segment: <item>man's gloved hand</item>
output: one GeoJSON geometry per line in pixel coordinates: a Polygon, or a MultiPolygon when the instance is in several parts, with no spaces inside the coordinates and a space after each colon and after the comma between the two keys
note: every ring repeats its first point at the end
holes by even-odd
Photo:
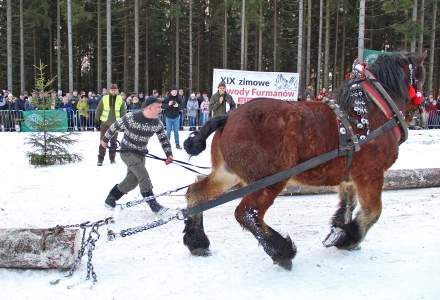
{"type": "Polygon", "coordinates": [[[171,163],[172,163],[173,159],[173,157],[171,154],[170,157],[169,155],[165,161],[165,164],[168,165],[171,163]]]}
{"type": "Polygon", "coordinates": [[[95,121],[95,128],[98,130],[100,130],[100,126],[101,122],[99,121],[95,121]]]}

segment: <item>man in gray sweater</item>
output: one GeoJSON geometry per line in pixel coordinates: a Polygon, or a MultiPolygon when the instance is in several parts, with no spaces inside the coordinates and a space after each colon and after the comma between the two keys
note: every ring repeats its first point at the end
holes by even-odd
{"type": "MultiPolygon", "coordinates": [[[[161,102],[158,98],[150,96],[143,102],[141,110],[127,114],[112,124],[105,134],[101,141],[102,147],[107,147],[108,143],[115,134],[120,131],[125,133],[121,142],[121,159],[127,166],[127,174],[123,181],[113,187],[105,201],[106,206],[113,208],[116,206],[116,201],[120,199],[123,195],[134,189],[138,184],[143,197],[148,197],[153,196],[153,187],[147,170],[145,166],[145,155],[148,151],[147,147],[150,137],[156,134],[162,146],[164,152],[167,158],[165,162],[168,166],[173,160],[171,147],[167,138],[163,123],[159,120],[158,116],[161,111],[161,102]]],[[[152,211],[156,213],[164,209],[154,198],[148,202],[152,211]]]]}

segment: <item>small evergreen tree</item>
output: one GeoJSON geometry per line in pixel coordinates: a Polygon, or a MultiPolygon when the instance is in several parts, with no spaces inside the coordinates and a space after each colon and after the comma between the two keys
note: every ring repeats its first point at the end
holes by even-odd
{"type": "Polygon", "coordinates": [[[55,78],[48,80],[45,79],[44,70],[46,66],[40,62],[39,66],[34,66],[38,71],[38,77],[36,78],[35,91],[38,96],[31,99],[31,104],[42,113],[36,114],[31,118],[27,118],[25,122],[27,123],[28,127],[32,128],[38,132],[32,134],[26,139],[26,143],[32,146],[33,150],[26,153],[31,164],[35,166],[43,166],[68,163],[82,161],[81,155],[68,153],[68,147],[78,141],[72,138],[73,133],[63,134],[53,134],[48,131],[61,127],[64,121],[57,118],[50,117],[50,109],[52,105],[52,101],[49,96],[51,92],[46,90],[51,86],[55,78]]]}

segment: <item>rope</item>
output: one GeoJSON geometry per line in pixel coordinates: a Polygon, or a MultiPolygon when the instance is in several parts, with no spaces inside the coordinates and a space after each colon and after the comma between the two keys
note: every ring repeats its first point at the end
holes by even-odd
{"type": "MultiPolygon", "coordinates": [[[[192,172],[202,175],[207,175],[205,174],[200,172],[189,167],[189,166],[194,167],[201,169],[211,169],[211,167],[200,166],[174,159],[173,159],[172,163],[176,165],[186,169],[192,172]]],[[[122,153],[125,152],[130,152],[145,156],[145,157],[155,159],[155,160],[166,161],[166,158],[162,158],[153,154],[148,153],[148,150],[144,152],[143,151],[129,150],[116,149],[113,147],[109,146],[106,148],[114,150],[116,152],[122,153]]],[[[119,140],[117,143],[120,144],[119,140]]]]}

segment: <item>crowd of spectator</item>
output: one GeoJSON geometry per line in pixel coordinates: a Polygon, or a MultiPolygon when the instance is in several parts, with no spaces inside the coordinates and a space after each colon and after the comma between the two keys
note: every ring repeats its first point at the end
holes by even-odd
{"type": "MultiPolygon", "coordinates": [[[[69,130],[81,131],[92,130],[98,125],[95,121],[95,112],[99,102],[103,96],[107,94],[107,89],[104,88],[101,93],[87,92],[82,90],[64,94],[62,91],[52,92],[43,96],[48,97],[48,106],[43,109],[60,110],[67,111],[68,125],[69,130]]],[[[19,131],[23,118],[22,111],[30,111],[40,109],[35,104],[37,99],[41,99],[42,95],[36,92],[29,93],[25,91],[17,97],[8,91],[4,90],[0,95],[0,131],[19,131]]],[[[179,126],[182,130],[184,126],[194,130],[199,126],[203,125],[209,118],[209,98],[207,93],[196,92],[186,95],[183,89],[178,89],[178,98],[181,99],[182,105],[179,111],[181,117],[179,126]]],[[[149,96],[142,92],[129,94],[122,92],[120,94],[128,111],[134,111],[140,109],[143,101],[149,96]]],[[[161,96],[157,90],[153,90],[152,95],[161,99],[165,99],[169,94],[161,96]]]]}

